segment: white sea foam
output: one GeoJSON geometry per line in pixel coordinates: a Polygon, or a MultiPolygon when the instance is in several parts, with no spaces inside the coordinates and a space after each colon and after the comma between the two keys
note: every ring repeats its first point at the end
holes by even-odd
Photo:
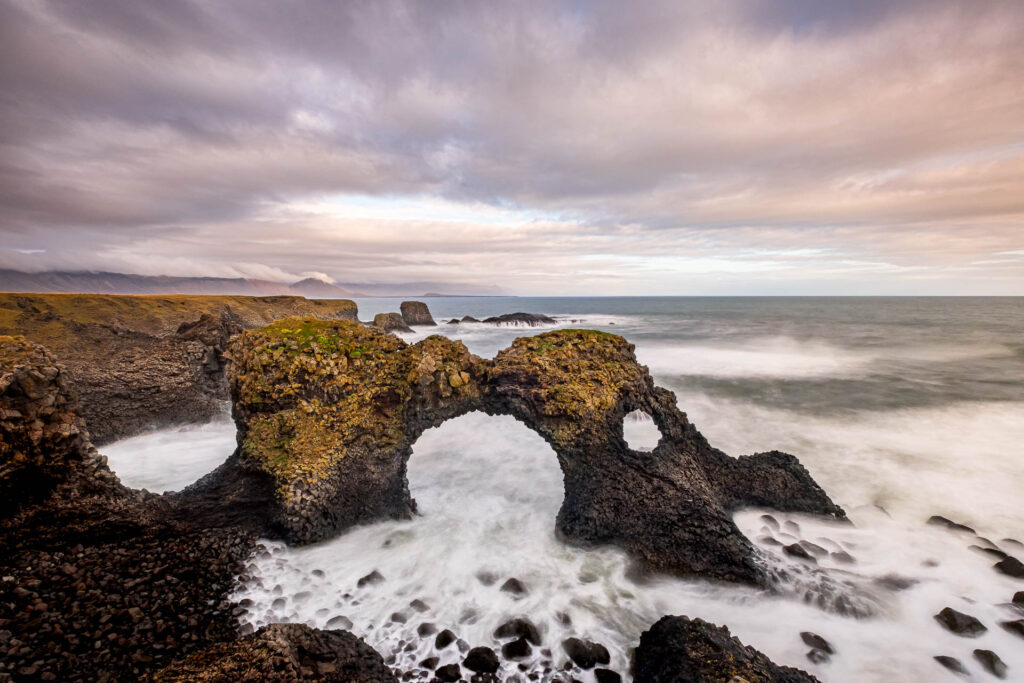
{"type": "Polygon", "coordinates": [[[234,422],[224,419],[200,425],[189,425],[146,433],[110,444],[100,449],[107,458],[110,467],[126,486],[158,492],[179,490],[194,482],[224,462],[236,448],[234,422]]]}

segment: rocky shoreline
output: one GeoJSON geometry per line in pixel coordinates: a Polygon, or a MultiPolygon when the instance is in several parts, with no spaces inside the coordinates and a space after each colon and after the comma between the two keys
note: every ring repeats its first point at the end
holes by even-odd
{"type": "MultiPolygon", "coordinates": [[[[775,664],[713,623],[665,616],[640,637],[631,671],[612,671],[604,645],[575,637],[547,643],[526,615],[497,626],[491,643],[466,643],[442,624],[422,624],[420,637],[439,651],[457,648],[459,661],[442,666],[435,656],[401,671],[339,623],[334,631],[279,624],[242,635],[229,593],[261,535],[306,542],[327,538],[359,522],[406,516],[416,509],[404,475],[411,445],[424,429],[471,410],[513,415],[543,436],[559,456],[567,488],[557,524],[566,541],[585,545],[616,544],[652,569],[770,587],[775,578],[731,519],[731,512],[746,505],[845,518],[794,457],[776,451],[734,459],[713,448],[676,408],[673,394],[657,387],[622,337],[588,330],[559,330],[517,340],[490,362],[473,356],[462,344],[437,335],[411,345],[377,327],[355,323],[355,310],[342,306],[313,317],[288,318],[254,329],[256,320],[206,312],[190,322],[146,321],[147,332],[106,331],[126,344],[198,345],[216,357],[223,386],[230,386],[241,447],[221,468],[182,493],[159,496],[125,488],[92,446],[90,419],[102,420],[115,402],[86,409],[77,392],[84,382],[51,352],[22,338],[0,337],[0,672],[0,681],[166,680],[494,681],[503,662],[519,671],[507,680],[576,680],[585,672],[601,683],[632,677],[639,682],[675,680],[814,681],[807,673],[775,664]],[[648,454],[630,450],[622,438],[622,418],[633,409],[649,413],[663,435],[657,447],[648,454]],[[540,668],[522,662],[539,655],[540,668]]],[[[933,518],[992,557],[995,570],[1020,579],[1019,559],[962,524],[933,518]]],[[[965,638],[985,627],[970,616],[951,609],[937,615],[937,624],[965,638]]],[[[811,661],[833,654],[832,646],[814,633],[803,633],[811,661]]],[[[997,652],[976,650],[978,664],[995,676],[1006,670],[997,652]]],[[[427,306],[407,306],[410,320],[426,326],[427,306]]],[[[953,657],[938,656],[936,662],[954,671],[964,665],[953,657]]],[[[1023,634],[1020,619],[999,624],[1009,632],[1023,634]]],[[[148,381],[142,373],[123,378],[126,383],[148,381]]],[[[812,562],[815,548],[797,543],[812,562]]],[[[197,394],[178,394],[174,400],[193,400],[197,394]]]]}

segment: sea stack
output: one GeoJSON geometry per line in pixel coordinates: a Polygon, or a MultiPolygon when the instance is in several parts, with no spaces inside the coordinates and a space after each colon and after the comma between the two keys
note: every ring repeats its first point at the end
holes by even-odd
{"type": "Polygon", "coordinates": [[[436,326],[436,322],[433,319],[427,305],[425,303],[417,301],[403,301],[400,306],[401,315],[407,326],[436,326]]]}

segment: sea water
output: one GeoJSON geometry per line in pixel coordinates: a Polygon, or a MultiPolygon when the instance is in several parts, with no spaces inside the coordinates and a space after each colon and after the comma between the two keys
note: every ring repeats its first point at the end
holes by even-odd
{"type": "MultiPolygon", "coordinates": [[[[408,342],[438,333],[461,339],[479,356],[490,357],[516,337],[558,327],[591,327],[625,335],[659,384],[675,391],[680,406],[714,445],[734,455],[777,449],[794,453],[855,523],[841,526],[804,516],[773,514],[778,531],[756,509],[739,512],[735,522],[789,578],[774,593],[694,579],[641,576],[624,553],[612,548],[580,549],[559,540],[553,524],[564,493],[555,454],[540,437],[512,418],[470,414],[428,431],[415,443],[408,476],[420,513],[414,519],[365,525],[321,544],[299,548],[264,540],[235,588],[234,598],[245,603],[240,628],[280,621],[349,627],[403,670],[436,653],[444,664],[462,659],[455,645],[439,653],[415,634],[423,622],[454,631],[469,646],[499,646],[492,631],[511,616],[527,616],[540,628],[549,657],[535,650],[528,667],[559,666],[566,660],[559,643],[571,634],[600,642],[611,650],[613,668],[625,673],[639,634],[664,614],[683,614],[720,624],[779,663],[804,668],[825,681],[905,681],[957,679],[933,660],[934,655],[955,655],[979,680],[988,676],[971,655],[975,648],[994,650],[1008,665],[1008,680],[1024,680],[1024,643],[997,624],[1024,616],[1006,605],[1024,583],[993,571],[994,558],[968,546],[983,544],[976,537],[923,523],[936,513],[970,525],[1004,550],[1024,559],[1024,514],[1024,298],[597,298],[591,299],[427,298],[439,326],[404,335],[408,342]],[[442,322],[449,318],[521,311],[554,315],[559,323],[534,329],[442,322]],[[783,555],[774,543],[803,539],[855,558],[853,565],[825,557],[814,567],[783,555]],[[961,638],[943,629],[932,616],[946,606],[974,615],[989,628],[977,639],[961,638]],[[808,661],[801,630],[825,636],[836,652],[826,664],[808,661]],[[511,576],[526,585],[524,596],[499,590],[511,576]],[[358,588],[359,579],[376,570],[385,580],[358,588]],[[428,606],[422,613],[409,604],[417,599],[428,606]]],[[[125,484],[157,491],[179,489],[219,464],[235,448],[232,425],[222,422],[138,436],[103,449],[125,484]]],[[[658,434],[643,416],[626,420],[626,437],[649,446],[658,434]]],[[[361,317],[398,309],[399,300],[359,299],[361,317]]]]}

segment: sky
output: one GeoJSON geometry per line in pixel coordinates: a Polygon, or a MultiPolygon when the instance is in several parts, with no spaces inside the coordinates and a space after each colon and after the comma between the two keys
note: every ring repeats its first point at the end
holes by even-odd
{"type": "Polygon", "coordinates": [[[810,0],[433,2],[386,0],[344,2],[279,0],[0,0],[0,268],[263,278],[287,282],[310,276],[340,283],[446,282],[465,292],[488,290],[527,295],[894,294],[1024,294],[1024,3],[1019,0],[810,0]]]}

